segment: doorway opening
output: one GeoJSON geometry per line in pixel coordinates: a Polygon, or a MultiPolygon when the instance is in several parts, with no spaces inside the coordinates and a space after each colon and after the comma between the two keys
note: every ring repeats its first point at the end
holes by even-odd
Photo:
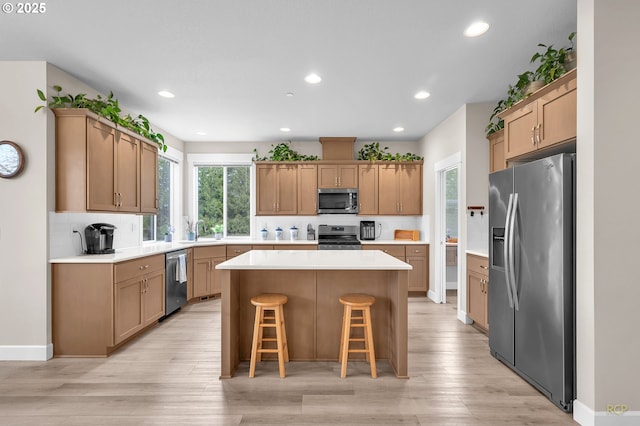
{"type": "Polygon", "coordinates": [[[459,287],[460,269],[458,260],[460,247],[458,243],[459,233],[461,228],[459,211],[460,199],[460,178],[461,154],[457,153],[435,164],[436,184],[436,197],[435,238],[436,242],[435,265],[435,287],[436,291],[432,298],[437,303],[447,303],[447,292],[449,295],[449,299],[459,301],[458,297],[452,298],[451,296],[457,296],[457,291],[459,287]]]}

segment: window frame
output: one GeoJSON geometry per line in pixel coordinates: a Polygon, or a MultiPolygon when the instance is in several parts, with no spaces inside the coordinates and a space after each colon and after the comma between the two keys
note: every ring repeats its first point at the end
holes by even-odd
{"type": "MultiPolygon", "coordinates": [[[[182,163],[184,155],[181,151],[167,145],[167,152],[158,152],[158,157],[169,161],[171,165],[170,188],[171,186],[170,207],[170,224],[175,228],[173,238],[183,239],[177,236],[183,235],[183,225],[181,220],[182,214],[182,163]]],[[[157,214],[152,215],[140,215],[140,238],[143,245],[148,245],[155,244],[163,240],[158,240],[157,218],[157,214]],[[153,238],[149,240],[144,240],[144,232],[143,221],[145,216],[151,216],[153,224],[152,228],[153,238]]]]}
{"type": "MultiPolygon", "coordinates": [[[[198,187],[198,167],[233,167],[244,166],[249,167],[249,202],[250,206],[249,217],[249,236],[227,236],[227,230],[225,224],[224,232],[224,238],[229,240],[238,239],[250,239],[254,237],[255,211],[255,168],[252,154],[216,153],[208,154],[198,153],[187,154],[187,163],[189,168],[188,193],[188,211],[182,222],[185,222],[187,217],[195,218],[198,210],[198,199],[197,195],[198,187]]],[[[227,169],[225,168],[223,172],[223,181],[224,189],[226,192],[227,169]]],[[[227,216],[227,206],[224,202],[223,209],[224,220],[226,225],[227,216]]]]}

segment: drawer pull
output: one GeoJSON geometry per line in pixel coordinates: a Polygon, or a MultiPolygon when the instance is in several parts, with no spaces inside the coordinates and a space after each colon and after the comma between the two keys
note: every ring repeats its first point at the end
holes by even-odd
{"type": "Polygon", "coordinates": [[[488,266],[480,265],[480,268],[487,270],[488,268],[488,266]]]}

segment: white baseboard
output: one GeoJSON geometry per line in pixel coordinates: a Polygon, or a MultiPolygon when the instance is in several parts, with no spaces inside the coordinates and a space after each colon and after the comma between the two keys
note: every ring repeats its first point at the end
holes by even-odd
{"type": "Polygon", "coordinates": [[[458,320],[464,323],[465,324],[472,324],[473,322],[466,314],[466,312],[461,310],[458,310],[457,315],[458,320]]]}
{"type": "Polygon", "coordinates": [[[45,361],[53,357],[53,347],[52,343],[45,345],[0,345],[0,361],[45,361]]]}
{"type": "Polygon", "coordinates": [[[576,422],[583,426],[635,426],[640,424],[640,411],[628,411],[618,414],[614,412],[608,412],[604,411],[596,412],[589,407],[578,400],[574,400],[573,407],[573,417],[576,422]]]}

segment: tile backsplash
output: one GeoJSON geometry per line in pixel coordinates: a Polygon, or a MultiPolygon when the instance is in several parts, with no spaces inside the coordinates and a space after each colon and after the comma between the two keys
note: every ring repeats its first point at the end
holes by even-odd
{"type": "Polygon", "coordinates": [[[474,212],[473,216],[469,213],[467,213],[467,244],[466,249],[484,253],[488,253],[488,215],[486,211],[482,215],[478,212],[474,212]]]}
{"type": "Polygon", "coordinates": [[[79,255],[82,251],[80,239],[82,237],[82,246],[86,249],[84,230],[87,225],[94,223],[107,223],[115,225],[117,229],[114,234],[114,249],[141,246],[141,236],[142,216],[131,214],[93,213],[63,213],[49,212],[50,236],[50,258],[55,258],[79,255]],[[80,234],[72,232],[77,230],[80,234]]]}
{"type": "Polygon", "coordinates": [[[268,239],[272,240],[275,239],[275,228],[278,226],[283,229],[283,239],[289,239],[289,228],[296,226],[299,230],[298,240],[307,240],[307,225],[311,224],[315,231],[317,240],[318,225],[322,224],[333,225],[353,225],[359,227],[360,221],[365,220],[376,221],[376,239],[392,240],[394,236],[394,229],[416,229],[420,230],[420,239],[428,241],[429,236],[423,224],[428,223],[428,215],[426,221],[423,217],[405,216],[360,216],[345,214],[337,214],[335,215],[303,216],[256,216],[254,222],[253,238],[260,238],[260,231],[264,226],[268,231],[268,239]]]}

